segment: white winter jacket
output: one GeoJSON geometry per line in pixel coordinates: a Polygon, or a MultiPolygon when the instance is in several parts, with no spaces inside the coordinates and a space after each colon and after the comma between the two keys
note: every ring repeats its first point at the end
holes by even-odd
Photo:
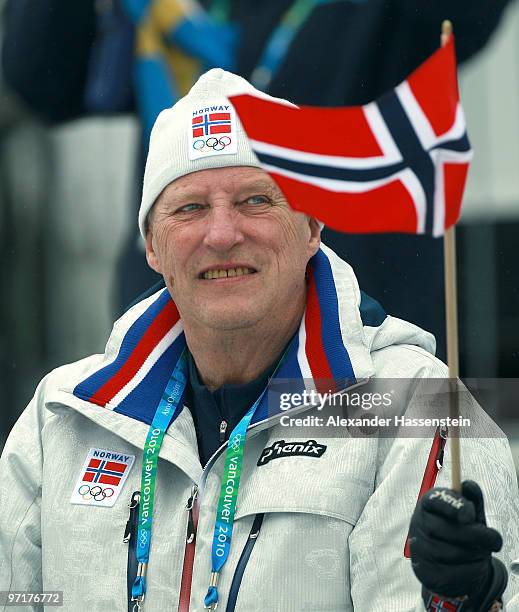
{"type": "MultiPolygon", "coordinates": [[[[105,352],[59,368],[46,377],[12,431],[2,455],[0,490],[0,590],[63,591],[65,611],[123,612],[128,609],[128,581],[133,580],[136,513],[128,508],[133,494],[140,490],[142,451],[151,419],[184,339],[176,308],[165,290],[137,304],[116,323],[105,352]],[[108,475],[104,481],[88,481],[103,460],[108,475]],[[92,497],[88,486],[107,492],[92,497]],[[129,520],[130,543],[123,542],[129,520]]],[[[220,610],[243,612],[399,612],[423,610],[419,584],[404,553],[409,522],[425,475],[439,486],[449,486],[449,442],[445,450],[444,469],[430,477],[432,436],[416,438],[357,437],[346,429],[331,438],[329,430],[291,430],[280,424],[281,412],[271,405],[253,419],[247,438],[231,551],[219,582],[220,610]],[[291,437],[293,443],[313,441],[325,450],[319,455],[283,453],[272,460],[259,459],[291,437]]],[[[352,269],[324,246],[311,262],[308,308],[281,375],[309,386],[328,373],[377,391],[383,379],[445,378],[447,368],[433,356],[435,339],[412,324],[381,314],[369,300],[362,300],[352,269]]],[[[144,612],[175,610],[190,591],[190,612],[201,612],[211,570],[211,546],[225,445],[202,468],[191,413],[185,407],[166,433],[158,465],[152,541],[144,612]],[[191,522],[186,505],[193,492],[197,491],[198,527],[194,543],[185,545],[191,522]]],[[[481,437],[462,441],[463,478],[476,479],[485,493],[487,522],[502,533],[505,545],[499,556],[506,565],[519,555],[517,482],[507,440],[476,404],[462,408],[481,437]]],[[[412,413],[419,402],[410,383],[398,390],[403,412],[412,413]]],[[[519,590],[515,577],[511,575],[505,600],[519,590]]],[[[297,416],[320,415],[318,408],[310,407],[297,416]]]]}

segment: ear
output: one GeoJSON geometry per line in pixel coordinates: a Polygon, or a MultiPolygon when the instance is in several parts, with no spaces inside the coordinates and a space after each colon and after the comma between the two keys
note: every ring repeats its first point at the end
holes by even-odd
{"type": "Polygon", "coordinates": [[[317,252],[320,246],[321,242],[320,233],[321,235],[321,226],[318,220],[313,217],[309,217],[308,220],[310,230],[309,241],[308,245],[312,257],[317,252]]]}
{"type": "Polygon", "coordinates": [[[162,275],[161,267],[153,244],[153,233],[151,228],[148,228],[146,236],[145,246],[147,263],[153,270],[162,275]]]}

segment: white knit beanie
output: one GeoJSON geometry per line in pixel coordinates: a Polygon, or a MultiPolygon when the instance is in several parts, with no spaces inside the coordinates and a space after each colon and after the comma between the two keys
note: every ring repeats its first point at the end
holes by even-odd
{"type": "Polygon", "coordinates": [[[180,177],[204,169],[238,166],[261,167],[258,159],[252,150],[245,132],[239,119],[227,96],[247,93],[293,106],[288,101],[269,96],[258,90],[241,77],[220,69],[212,69],[201,76],[188,93],[172,107],[161,112],[152,129],[145,171],[142,197],[138,221],[141,234],[145,237],[147,215],[157,198],[168,184],[180,177]]]}

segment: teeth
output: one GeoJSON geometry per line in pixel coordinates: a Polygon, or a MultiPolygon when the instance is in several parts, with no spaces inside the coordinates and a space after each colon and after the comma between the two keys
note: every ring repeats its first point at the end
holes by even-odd
{"type": "Polygon", "coordinates": [[[239,276],[253,273],[253,270],[249,268],[239,267],[225,270],[211,270],[203,273],[203,279],[215,279],[222,278],[239,276]]]}

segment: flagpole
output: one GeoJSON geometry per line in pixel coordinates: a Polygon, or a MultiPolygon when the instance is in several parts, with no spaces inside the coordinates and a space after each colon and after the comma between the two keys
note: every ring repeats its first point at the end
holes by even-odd
{"type": "MultiPolygon", "coordinates": [[[[459,377],[459,358],[458,335],[457,304],[456,250],[455,224],[445,231],[444,240],[444,268],[446,323],[447,355],[447,360],[449,371],[449,416],[453,419],[459,418],[459,411],[457,387],[457,381],[459,377]]],[[[461,470],[459,426],[449,426],[449,433],[452,461],[451,473],[452,489],[461,492],[461,470]]],[[[448,19],[442,22],[441,45],[445,46],[452,34],[452,24],[448,19]]]]}

